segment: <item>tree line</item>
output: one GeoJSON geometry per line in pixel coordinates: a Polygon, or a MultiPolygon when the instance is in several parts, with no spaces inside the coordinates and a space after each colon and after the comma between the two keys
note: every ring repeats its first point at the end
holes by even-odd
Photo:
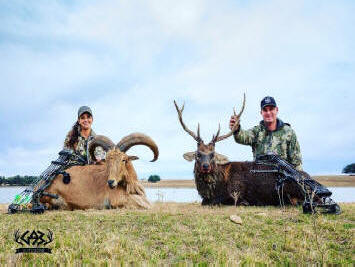
{"type": "Polygon", "coordinates": [[[23,176],[18,175],[10,177],[0,176],[0,185],[17,186],[26,186],[30,185],[35,182],[38,178],[38,176],[23,176]]]}
{"type": "MultiPolygon", "coordinates": [[[[37,181],[39,177],[37,176],[23,176],[18,175],[10,177],[0,176],[0,186],[27,186],[32,184],[36,181],[37,181]]],[[[151,182],[157,182],[161,180],[160,176],[158,175],[150,175],[148,181],[151,182]]]]}

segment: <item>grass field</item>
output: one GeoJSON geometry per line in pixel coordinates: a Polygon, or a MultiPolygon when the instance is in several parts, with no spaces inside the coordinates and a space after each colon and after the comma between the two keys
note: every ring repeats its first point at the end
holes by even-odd
{"type": "MultiPolygon", "coordinates": [[[[321,176],[313,176],[313,178],[322,184],[326,186],[337,187],[355,187],[355,176],[345,175],[323,175],[321,176]]],[[[161,181],[156,183],[152,183],[145,181],[141,183],[146,187],[160,187],[189,188],[194,188],[195,186],[194,180],[170,180],[164,179],[161,181]]]]}
{"type": "Polygon", "coordinates": [[[354,263],[354,245],[355,203],[341,204],[343,211],[342,215],[308,215],[302,214],[300,207],[289,207],[282,209],[275,207],[203,207],[198,203],[181,204],[173,203],[154,203],[152,210],[98,210],[76,211],[51,211],[41,215],[22,214],[6,215],[6,205],[0,206],[0,263],[15,264],[67,263],[72,264],[90,263],[127,264],[135,262],[151,264],[194,263],[216,263],[220,264],[237,263],[273,263],[354,263]],[[54,234],[54,241],[47,246],[53,249],[51,254],[14,254],[15,249],[20,246],[14,241],[13,234],[16,229],[21,231],[39,229],[43,231],[52,230],[54,234]],[[242,218],[242,225],[234,224],[229,218],[234,213],[242,218]]]}

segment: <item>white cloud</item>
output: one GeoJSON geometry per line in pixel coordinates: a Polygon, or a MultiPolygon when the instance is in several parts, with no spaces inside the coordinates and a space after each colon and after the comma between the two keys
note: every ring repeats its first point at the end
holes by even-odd
{"type": "Polygon", "coordinates": [[[9,176],[10,175],[15,175],[19,174],[24,175],[40,175],[49,165],[51,160],[56,160],[57,156],[53,155],[54,147],[49,147],[45,149],[32,149],[30,150],[24,147],[14,147],[7,151],[4,151],[0,157],[0,169],[3,175],[9,176]]]}
{"type": "MultiPolygon", "coordinates": [[[[2,128],[8,131],[8,147],[2,149],[2,166],[6,166],[6,174],[27,173],[29,163],[34,171],[44,166],[35,160],[25,161],[12,165],[13,156],[10,151],[18,151],[18,143],[39,157],[56,154],[66,133],[75,120],[77,107],[90,104],[94,111],[94,129],[111,137],[114,143],[129,133],[139,131],[149,135],[159,144],[161,155],[159,162],[149,163],[152,154],[145,148],[132,149],[143,159],[135,164],[143,176],[149,173],[192,173],[192,165],[183,160],[182,153],[195,149],[196,143],[180,128],[173,102],[174,98],[181,104],[186,101],[184,119],[193,131],[200,121],[202,137],[208,142],[221,122],[222,132],[228,131],[228,120],[234,106],[240,107],[244,91],[247,97],[246,109],[242,117],[242,127],[249,128],[259,123],[259,100],[266,95],[274,95],[280,107],[280,118],[292,124],[298,135],[305,160],[327,162],[333,157],[341,158],[345,164],[354,159],[354,125],[350,120],[355,114],[353,110],[354,58],[354,38],[351,25],[355,22],[350,10],[354,7],[350,2],[298,1],[240,2],[230,1],[197,1],[153,1],[144,3],[140,1],[104,1],[93,3],[83,1],[68,5],[57,2],[33,5],[23,2],[20,7],[4,14],[1,25],[0,76],[3,82],[1,111],[8,117],[0,120],[2,128]],[[25,9],[31,16],[25,17],[20,10],[25,9]]],[[[232,138],[217,144],[217,151],[227,155],[233,160],[251,160],[251,148],[234,144],[232,138]]]]}

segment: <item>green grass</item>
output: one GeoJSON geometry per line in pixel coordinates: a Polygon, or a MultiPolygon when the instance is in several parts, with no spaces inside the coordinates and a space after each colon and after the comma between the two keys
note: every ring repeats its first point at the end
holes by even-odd
{"type": "Polygon", "coordinates": [[[284,210],[276,207],[202,207],[198,204],[156,203],[150,211],[126,210],[50,211],[42,215],[20,214],[10,215],[0,214],[0,264],[49,263],[65,262],[70,264],[83,263],[122,263],[126,264],[137,262],[149,264],[180,263],[184,262],[201,264],[210,263],[225,264],[238,262],[242,263],[269,262],[284,263],[353,263],[354,248],[355,204],[342,204],[343,213],[339,215],[303,215],[300,208],[289,207],[284,210]],[[52,254],[14,254],[14,250],[20,246],[13,240],[13,233],[17,228],[21,231],[39,229],[45,231],[50,228],[54,234],[54,240],[49,246],[52,250],[52,254]],[[242,226],[235,224],[228,219],[231,214],[238,214],[243,220],[242,226]]]}

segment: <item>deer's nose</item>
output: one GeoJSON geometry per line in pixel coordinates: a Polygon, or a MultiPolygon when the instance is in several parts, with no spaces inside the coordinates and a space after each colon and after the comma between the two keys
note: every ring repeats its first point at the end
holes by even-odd
{"type": "Polygon", "coordinates": [[[205,163],[203,164],[202,165],[203,169],[208,169],[209,168],[209,164],[205,163]]]}

